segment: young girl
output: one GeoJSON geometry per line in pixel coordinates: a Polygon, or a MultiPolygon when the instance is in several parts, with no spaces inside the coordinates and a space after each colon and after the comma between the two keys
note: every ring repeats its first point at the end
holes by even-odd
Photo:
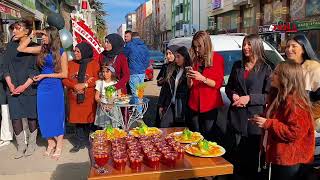
{"type": "Polygon", "coordinates": [[[302,67],[298,64],[290,61],[286,61],[280,63],[273,72],[271,76],[271,86],[273,87],[270,92],[269,101],[270,102],[266,113],[266,117],[262,117],[256,116],[250,120],[265,131],[265,133],[262,144],[266,154],[266,162],[271,164],[271,180],[280,180],[278,179],[292,180],[303,179],[299,176],[305,163],[306,164],[312,163],[314,154],[315,146],[314,131],[312,115],[308,96],[306,92],[302,67]]]}
{"type": "MultiPolygon", "coordinates": [[[[115,70],[112,66],[103,65],[101,69],[100,77],[101,79],[97,81],[96,80],[96,85],[95,89],[96,89],[95,99],[98,104],[98,107],[96,113],[95,125],[100,126],[98,127],[104,128],[109,125],[112,125],[113,127],[117,127],[117,123],[112,121],[106,114],[107,113],[115,113],[113,112],[112,111],[112,106],[106,106],[105,111],[103,108],[101,103],[107,102],[105,97],[106,89],[109,86],[113,86],[117,83],[116,79],[115,70]],[[109,112],[104,112],[107,111],[109,112]]],[[[118,89],[114,96],[119,95],[121,95],[121,89],[118,89]]]]}

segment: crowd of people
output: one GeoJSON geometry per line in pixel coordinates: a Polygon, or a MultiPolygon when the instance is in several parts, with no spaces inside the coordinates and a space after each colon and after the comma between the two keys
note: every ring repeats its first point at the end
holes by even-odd
{"type": "MultiPolygon", "coordinates": [[[[231,102],[228,113],[227,132],[222,134],[217,128],[218,108],[224,105],[220,90],[224,81],[224,59],[219,53],[215,52],[209,34],[204,31],[199,31],[193,36],[191,49],[174,45],[167,47],[166,54],[167,63],[163,65],[157,78],[157,83],[161,88],[157,106],[156,126],[161,128],[183,126],[201,133],[205,139],[217,142],[227,149],[224,157],[234,165],[234,178],[253,179],[260,179],[262,175],[261,171],[269,166],[271,179],[298,179],[306,164],[312,164],[315,150],[315,131],[319,125],[320,111],[320,63],[305,35],[297,35],[287,41],[286,52],[286,61],[280,63],[273,69],[265,54],[263,42],[259,36],[253,34],[245,36],[242,46],[242,59],[234,63],[224,91],[231,102]]],[[[1,70],[0,97],[2,118],[1,125],[1,145],[6,145],[15,137],[18,145],[15,159],[32,155],[37,146],[36,141],[39,127],[42,137],[47,139],[48,144],[44,155],[58,160],[61,155],[65,130],[65,119],[75,126],[76,141],[70,152],[74,153],[86,147],[85,143],[88,138],[88,130],[95,128],[104,128],[108,126],[118,127],[119,124],[106,116],[100,107],[107,87],[114,86],[116,95],[131,94],[136,97],[137,85],[144,82],[145,71],[149,63],[148,49],[136,32],[126,31],[124,40],[117,34],[110,34],[105,37],[104,51],[98,59],[94,59],[92,47],[87,42],[78,43],[74,49],[75,58],[69,61],[61,45],[57,28],[49,26],[41,31],[32,31],[32,27],[25,21],[19,21],[10,26],[13,37],[1,59],[1,70]],[[42,44],[38,45],[31,40],[38,34],[42,34],[42,44]],[[22,118],[27,119],[29,129],[24,132],[22,118]]],[[[112,111],[112,107],[107,107],[108,111],[112,111]]]]}

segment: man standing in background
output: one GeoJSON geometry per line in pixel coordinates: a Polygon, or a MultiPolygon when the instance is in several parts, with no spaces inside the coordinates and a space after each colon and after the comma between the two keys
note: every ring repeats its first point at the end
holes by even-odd
{"type": "Polygon", "coordinates": [[[133,32],[129,30],[125,32],[125,40],[126,44],[124,49],[124,53],[127,57],[130,71],[130,77],[129,84],[131,92],[133,96],[137,97],[136,88],[137,85],[144,82],[145,74],[145,72],[149,64],[149,52],[147,47],[144,43],[140,38],[138,32],[133,32]]]}

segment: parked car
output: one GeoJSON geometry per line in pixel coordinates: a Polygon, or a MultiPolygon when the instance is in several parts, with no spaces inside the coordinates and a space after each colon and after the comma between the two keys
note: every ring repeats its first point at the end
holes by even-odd
{"type": "Polygon", "coordinates": [[[154,72],[153,65],[151,65],[155,62],[151,59],[150,59],[148,68],[146,69],[145,76],[145,81],[152,81],[154,76],[154,72]]]}
{"type": "MultiPolygon", "coordinates": [[[[219,108],[218,115],[217,123],[220,128],[222,132],[226,132],[227,113],[229,108],[230,102],[225,92],[225,86],[228,81],[234,61],[235,62],[242,59],[242,43],[245,36],[239,35],[229,35],[212,35],[210,36],[212,43],[214,51],[220,53],[224,58],[224,86],[220,89],[223,99],[224,103],[223,107],[219,108]]],[[[279,62],[284,61],[283,57],[279,54],[275,48],[267,42],[264,41],[264,47],[267,58],[267,62],[273,70],[279,62]]],[[[168,46],[173,45],[184,46],[188,48],[191,48],[192,37],[183,37],[181,38],[177,38],[170,40],[168,46]]]]}
{"type": "Polygon", "coordinates": [[[153,68],[161,68],[164,63],[164,54],[162,52],[153,50],[150,50],[149,53],[150,57],[150,61],[153,61],[153,65],[152,63],[153,68]]]}

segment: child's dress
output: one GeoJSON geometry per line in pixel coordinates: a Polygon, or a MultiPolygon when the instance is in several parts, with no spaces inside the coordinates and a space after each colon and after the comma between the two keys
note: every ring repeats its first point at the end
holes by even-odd
{"type": "MultiPolygon", "coordinates": [[[[106,128],[108,125],[112,125],[112,127],[117,127],[121,125],[118,122],[114,121],[109,117],[108,118],[107,114],[112,117],[118,116],[117,115],[117,108],[113,108],[109,111],[108,112],[102,109],[101,105],[102,104],[98,103],[96,113],[95,122],[94,124],[102,128],[106,128]]],[[[105,88],[109,86],[115,85],[117,83],[116,81],[108,82],[108,83],[102,80],[98,80],[97,82],[96,80],[96,85],[95,89],[100,93],[100,97],[102,101],[104,99],[103,103],[104,102],[106,102],[105,97],[105,88]]],[[[115,96],[117,95],[116,93],[115,96]]]]}

